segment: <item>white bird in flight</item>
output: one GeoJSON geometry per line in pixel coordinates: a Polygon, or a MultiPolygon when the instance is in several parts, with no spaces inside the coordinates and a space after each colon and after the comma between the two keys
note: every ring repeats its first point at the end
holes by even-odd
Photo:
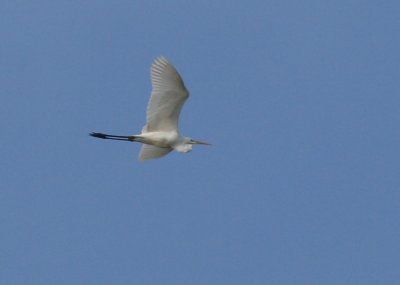
{"type": "Polygon", "coordinates": [[[97,138],[137,142],[143,143],[139,156],[140,161],[158,158],[163,156],[174,150],[185,153],[191,151],[194,144],[211,145],[208,143],[182,136],[179,131],[178,124],[179,116],[181,109],[189,95],[189,93],[185,86],[181,77],[173,65],[164,57],[160,55],[153,63],[151,67],[151,74],[152,90],[147,109],[147,120],[146,124],[143,128],[141,134],[128,136],[115,135],[93,132],[90,135],[97,138]]]}

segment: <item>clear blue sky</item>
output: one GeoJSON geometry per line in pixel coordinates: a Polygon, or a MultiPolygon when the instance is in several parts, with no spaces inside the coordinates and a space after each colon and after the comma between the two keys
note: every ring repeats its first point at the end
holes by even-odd
{"type": "Polygon", "coordinates": [[[400,82],[400,5],[398,1],[147,1],[2,1],[0,13],[0,180],[0,283],[9,285],[74,284],[96,285],[117,284],[227,284],[400,284],[400,189],[399,166],[400,82]],[[196,147],[188,154],[173,153],[162,159],[141,163],[137,161],[140,144],[98,140],[87,136],[92,131],[126,134],[139,133],[145,122],[145,111],[150,91],[149,67],[153,59],[161,54],[167,57],[179,70],[191,94],[182,114],[181,130],[184,135],[211,142],[213,147],[196,147]]]}

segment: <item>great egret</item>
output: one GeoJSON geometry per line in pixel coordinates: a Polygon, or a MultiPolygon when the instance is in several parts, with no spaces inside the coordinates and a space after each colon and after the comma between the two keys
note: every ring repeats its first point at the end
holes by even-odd
{"type": "Polygon", "coordinates": [[[90,135],[97,138],[137,142],[143,143],[139,156],[140,161],[158,158],[163,156],[174,150],[185,153],[191,151],[194,144],[209,145],[211,144],[201,141],[192,139],[181,135],[178,128],[178,121],[180,112],[186,100],[190,95],[184,84],[182,79],[173,65],[164,57],[161,56],[154,60],[151,69],[152,92],[147,109],[147,123],[143,128],[141,134],[128,136],[115,135],[93,132],[90,135]]]}

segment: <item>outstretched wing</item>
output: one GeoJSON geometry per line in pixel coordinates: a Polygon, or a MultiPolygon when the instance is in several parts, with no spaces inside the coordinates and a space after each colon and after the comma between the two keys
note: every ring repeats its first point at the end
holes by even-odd
{"type": "Polygon", "coordinates": [[[147,123],[142,132],[163,131],[169,131],[178,130],[178,125],[179,115],[183,105],[188,97],[189,94],[184,84],[182,79],[172,64],[162,56],[159,56],[153,63],[151,69],[152,93],[147,109],[147,123]]]}
{"type": "Polygon", "coordinates": [[[151,145],[143,144],[139,155],[139,160],[142,161],[158,158],[163,156],[167,154],[172,151],[172,148],[162,148],[151,145]]]}

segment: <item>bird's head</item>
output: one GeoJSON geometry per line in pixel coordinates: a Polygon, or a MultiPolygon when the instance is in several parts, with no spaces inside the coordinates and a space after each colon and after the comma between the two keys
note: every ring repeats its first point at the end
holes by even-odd
{"type": "Polygon", "coordinates": [[[184,137],[183,141],[184,142],[180,144],[176,146],[175,145],[175,149],[180,152],[190,152],[192,149],[193,145],[198,144],[205,145],[209,145],[211,144],[202,141],[196,140],[186,137],[184,137]]]}

